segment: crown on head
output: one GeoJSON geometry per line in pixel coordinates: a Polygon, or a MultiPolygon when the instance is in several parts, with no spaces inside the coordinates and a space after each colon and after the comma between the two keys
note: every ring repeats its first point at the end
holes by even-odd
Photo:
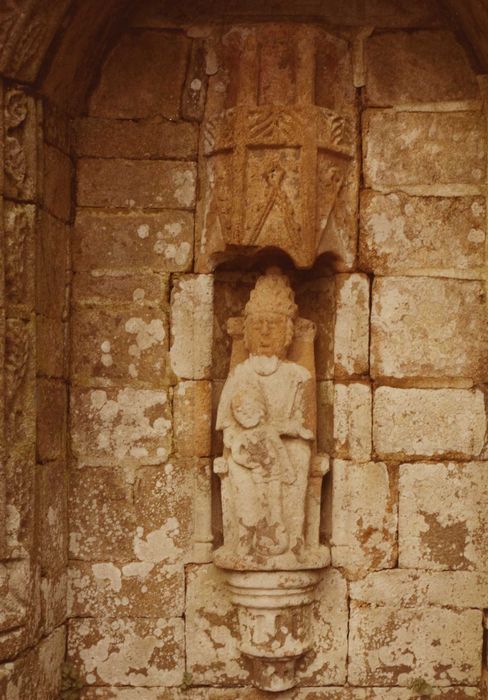
{"type": "Polygon", "coordinates": [[[264,275],[259,277],[254,288],[251,293],[250,298],[244,309],[244,316],[246,317],[251,314],[258,314],[275,313],[284,315],[291,319],[295,319],[298,312],[298,308],[294,300],[294,293],[290,286],[288,278],[283,274],[279,268],[269,268],[264,275]]]}

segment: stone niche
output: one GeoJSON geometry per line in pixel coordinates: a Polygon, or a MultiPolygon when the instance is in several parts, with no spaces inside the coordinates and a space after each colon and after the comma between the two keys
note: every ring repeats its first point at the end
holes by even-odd
{"type": "Polygon", "coordinates": [[[197,271],[210,272],[220,262],[268,248],[283,250],[298,268],[311,268],[319,255],[327,254],[340,270],[349,267],[354,259],[357,199],[356,110],[350,54],[347,42],[311,25],[275,24],[226,28],[207,37],[207,70],[210,74],[206,107],[200,146],[200,178],[202,194],[197,220],[197,271]]]}
{"type": "Polygon", "coordinates": [[[356,107],[348,43],[312,25],[275,24],[214,29],[206,38],[207,71],[210,75],[200,146],[201,199],[197,217],[196,270],[215,273],[214,378],[219,395],[215,432],[223,431],[223,443],[215,450],[214,471],[221,480],[221,542],[212,555],[215,565],[221,569],[238,621],[239,648],[245,660],[251,682],[263,690],[280,692],[297,685],[314,647],[312,609],[318,584],[330,562],[330,552],[321,529],[322,482],[329,469],[328,446],[332,438],[322,409],[318,431],[317,404],[334,372],[333,345],[336,286],[333,271],[349,270],[355,259],[357,183],[356,107]]]}

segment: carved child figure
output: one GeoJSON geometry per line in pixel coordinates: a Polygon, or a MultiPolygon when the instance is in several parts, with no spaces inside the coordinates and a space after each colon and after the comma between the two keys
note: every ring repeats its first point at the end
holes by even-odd
{"type": "Polygon", "coordinates": [[[297,307],[287,278],[278,271],[270,270],[266,275],[259,278],[244,311],[244,342],[250,356],[231,371],[223,389],[217,416],[217,429],[223,430],[234,517],[235,545],[240,556],[276,556],[291,551],[299,560],[304,544],[305,505],[311,455],[311,443],[314,439],[313,426],[307,424],[307,393],[312,391],[312,376],[305,367],[287,359],[287,352],[293,338],[297,307]]]}

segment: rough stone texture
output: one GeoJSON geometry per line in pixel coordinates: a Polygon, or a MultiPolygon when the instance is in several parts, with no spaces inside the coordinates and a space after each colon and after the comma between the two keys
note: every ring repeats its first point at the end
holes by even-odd
{"type": "MultiPolygon", "coordinates": [[[[350,593],[352,600],[371,605],[404,608],[417,607],[438,606],[458,607],[461,600],[464,608],[487,608],[488,592],[488,574],[476,572],[458,571],[429,571],[401,569],[395,569],[388,571],[373,572],[361,581],[353,582],[350,587],[350,593]]],[[[403,515],[400,507],[400,520],[403,515]]]]}
{"type": "Polygon", "coordinates": [[[180,211],[169,211],[150,214],[137,212],[117,213],[107,213],[78,210],[74,230],[73,261],[75,270],[92,271],[98,269],[110,271],[121,269],[128,270],[148,269],[158,271],[184,271],[191,265],[193,254],[193,218],[191,214],[180,211]]]}
{"type": "Polygon", "coordinates": [[[36,321],[36,338],[37,356],[38,362],[37,367],[38,373],[42,376],[58,377],[59,378],[64,377],[66,373],[67,324],[60,321],[39,315],[36,321]]]}
{"type": "MultiPolygon", "coordinates": [[[[317,329],[315,343],[316,375],[319,380],[329,379],[333,377],[334,369],[334,330],[336,297],[336,280],[342,289],[343,281],[347,276],[337,278],[326,277],[296,285],[297,290],[296,299],[300,309],[300,314],[314,322],[317,329]]],[[[347,313],[342,305],[345,301],[344,295],[340,298],[338,316],[342,312],[347,313]]]]}
{"type": "Polygon", "coordinates": [[[68,660],[76,671],[87,685],[163,686],[173,686],[180,683],[184,673],[183,622],[180,618],[172,619],[134,618],[130,619],[116,618],[70,619],[68,637],[68,660]]]}
{"type": "Polygon", "coordinates": [[[115,461],[121,464],[160,464],[165,462],[171,448],[171,428],[167,392],[162,390],[124,388],[88,389],[74,387],[71,394],[71,411],[73,428],[71,437],[73,454],[80,464],[98,465],[111,464],[115,461]]]}
{"type": "Polygon", "coordinates": [[[60,381],[43,379],[38,381],[37,390],[37,459],[41,462],[56,460],[63,456],[66,442],[67,426],[67,392],[66,385],[60,381]]]}
{"type": "Polygon", "coordinates": [[[184,122],[169,122],[157,118],[139,121],[129,120],[82,118],[75,122],[73,147],[78,157],[141,159],[162,159],[166,158],[185,159],[195,159],[197,154],[198,131],[195,125],[184,122]]]}
{"type": "Polygon", "coordinates": [[[343,567],[349,576],[353,578],[364,576],[368,570],[373,570],[394,567],[396,554],[397,508],[392,491],[392,486],[386,465],[382,463],[357,464],[335,459],[332,466],[332,529],[331,540],[333,565],[343,567]]]}
{"type": "Polygon", "coordinates": [[[374,392],[373,411],[373,443],[376,454],[384,459],[391,458],[396,459],[444,456],[460,457],[462,459],[476,457],[481,453],[485,436],[486,418],[483,393],[478,390],[436,389],[408,389],[385,387],[380,387],[374,392]]]}
{"type": "Polygon", "coordinates": [[[369,281],[366,275],[357,273],[351,275],[343,274],[336,276],[336,313],[334,339],[335,376],[340,377],[346,377],[367,374],[369,367],[368,349],[369,345],[369,281]]]}
{"type": "Polygon", "coordinates": [[[486,298],[483,283],[478,281],[403,277],[375,278],[372,291],[371,336],[371,373],[374,378],[437,377],[468,377],[474,380],[488,378],[488,339],[486,319],[486,298]]]}
{"type": "Polygon", "coordinates": [[[68,250],[70,235],[69,226],[43,211],[40,215],[37,230],[36,299],[36,311],[48,318],[63,319],[67,313],[68,257],[68,250]]]}
{"type": "MultiPolygon", "coordinates": [[[[190,688],[180,689],[147,689],[95,688],[83,689],[80,700],[221,700],[267,700],[270,695],[253,688],[240,687],[236,689],[190,688]]],[[[412,700],[412,691],[407,688],[369,688],[329,687],[305,688],[282,692],[280,696],[284,700],[412,700]]],[[[481,699],[479,688],[469,687],[436,688],[436,696],[448,700],[465,700],[469,698],[481,699]]]]}
{"type": "Polygon", "coordinates": [[[71,214],[71,196],[72,174],[73,168],[70,160],[66,155],[56,148],[46,144],[44,150],[44,180],[43,184],[44,192],[44,205],[48,211],[62,221],[69,221],[71,214]]]}
{"type": "Polygon", "coordinates": [[[355,603],[351,610],[349,649],[350,660],[349,679],[353,685],[393,685],[408,686],[415,678],[421,678],[434,686],[447,686],[453,684],[475,685],[479,681],[482,638],[481,612],[476,610],[452,610],[440,608],[423,608],[401,609],[394,607],[364,607],[355,603]]]}
{"type": "Polygon", "coordinates": [[[480,112],[416,113],[375,110],[365,111],[363,130],[364,173],[366,186],[394,187],[404,185],[429,185],[458,183],[479,185],[484,182],[486,170],[486,147],[484,118],[480,112]],[[383,138],[387,132],[388,139],[383,138]]]}
{"type": "Polygon", "coordinates": [[[137,313],[146,308],[155,309],[156,315],[162,309],[167,308],[169,292],[169,277],[168,273],[136,272],[127,272],[119,271],[113,272],[93,271],[76,273],[73,275],[71,292],[73,305],[87,308],[104,307],[108,309],[119,308],[125,311],[128,307],[137,313]]]}
{"type": "Polygon", "coordinates": [[[135,380],[143,382],[154,387],[164,385],[166,377],[166,362],[168,342],[168,324],[166,314],[155,309],[147,309],[136,306],[122,309],[77,309],[72,316],[73,329],[72,340],[72,376],[80,383],[96,382],[101,385],[125,383],[135,380]]]}
{"type": "MultiPolygon", "coordinates": [[[[248,670],[238,650],[238,625],[235,610],[232,606],[222,573],[211,564],[191,568],[188,578],[186,627],[188,670],[192,675],[193,684],[226,685],[243,685],[249,678],[248,670]]],[[[347,628],[345,622],[345,612],[347,605],[345,581],[337,571],[329,570],[324,575],[317,592],[317,600],[314,604],[312,618],[312,636],[315,648],[305,656],[299,667],[299,676],[303,684],[339,684],[345,682],[345,671],[347,640],[347,628]]],[[[261,697],[259,690],[254,689],[254,697],[261,697]]]]}
{"type": "Polygon", "coordinates": [[[78,162],[77,185],[77,201],[80,206],[115,208],[119,207],[126,208],[140,207],[152,209],[193,209],[195,204],[195,193],[196,171],[193,163],[183,161],[107,159],[82,158],[78,162]]]}
{"type": "Polygon", "coordinates": [[[188,275],[177,278],[171,294],[171,341],[170,356],[171,366],[177,377],[185,379],[202,379],[209,378],[212,361],[212,334],[211,330],[213,323],[213,278],[209,275],[188,275]]]}
{"type": "Polygon", "coordinates": [[[42,571],[44,575],[49,575],[57,574],[66,569],[67,563],[68,539],[67,526],[67,493],[68,481],[64,463],[60,461],[38,466],[39,498],[40,546],[42,571]]]}
{"type": "Polygon", "coordinates": [[[483,265],[486,234],[486,208],[484,199],[480,197],[413,197],[400,192],[383,194],[366,190],[361,195],[360,257],[361,266],[377,274],[397,273],[402,271],[434,268],[439,269],[468,269],[483,265]]]}
{"type": "Polygon", "coordinates": [[[368,384],[353,383],[349,384],[335,384],[333,402],[333,427],[334,455],[339,458],[352,460],[356,462],[368,462],[371,458],[372,420],[372,399],[371,388],[368,384]]]}
{"type": "Polygon", "coordinates": [[[89,111],[92,116],[115,118],[139,118],[160,115],[168,119],[176,119],[179,115],[180,96],[186,71],[187,38],[182,34],[174,32],[144,31],[124,34],[105,62],[99,83],[91,96],[89,111]]]}
{"type": "Polygon", "coordinates": [[[384,106],[421,102],[455,101],[479,98],[479,90],[476,78],[470,67],[467,57],[462,48],[456,41],[452,33],[444,31],[420,31],[404,33],[396,32],[373,35],[366,40],[367,77],[366,86],[366,99],[368,104],[384,106]]]}
{"type": "Polygon", "coordinates": [[[192,456],[203,457],[211,454],[212,387],[210,382],[204,381],[185,381],[177,384],[174,391],[173,405],[174,415],[174,439],[176,452],[182,456],[192,456]]]}
{"type": "Polygon", "coordinates": [[[406,568],[437,569],[466,569],[487,570],[488,536],[488,494],[486,483],[487,462],[473,462],[465,464],[405,464],[400,466],[399,499],[399,566],[406,568]]]}

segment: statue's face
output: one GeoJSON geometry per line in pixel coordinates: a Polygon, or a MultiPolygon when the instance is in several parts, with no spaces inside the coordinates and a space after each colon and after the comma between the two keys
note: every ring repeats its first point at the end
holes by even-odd
{"type": "Polygon", "coordinates": [[[291,340],[291,334],[293,329],[292,322],[288,317],[282,314],[274,313],[267,313],[265,314],[251,314],[246,318],[245,331],[246,346],[250,354],[269,356],[276,356],[280,358],[284,358],[291,340]]]}

